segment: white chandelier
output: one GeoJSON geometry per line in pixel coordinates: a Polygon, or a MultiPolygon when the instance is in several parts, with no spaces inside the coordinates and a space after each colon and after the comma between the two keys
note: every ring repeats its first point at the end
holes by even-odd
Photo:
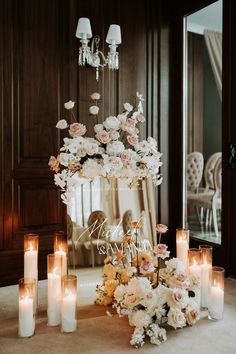
{"type": "Polygon", "coordinates": [[[96,80],[99,81],[99,68],[107,65],[109,69],[114,70],[119,70],[119,63],[118,52],[116,52],[116,49],[121,42],[121,33],[120,26],[115,24],[110,25],[109,29],[107,34],[106,41],[109,45],[109,51],[106,57],[99,49],[100,37],[97,35],[92,38],[91,48],[88,46],[89,40],[92,36],[92,32],[89,18],[79,18],[76,33],[76,37],[80,39],[81,45],[79,49],[79,53],[78,64],[83,67],[86,63],[92,67],[96,68],[96,80]]]}

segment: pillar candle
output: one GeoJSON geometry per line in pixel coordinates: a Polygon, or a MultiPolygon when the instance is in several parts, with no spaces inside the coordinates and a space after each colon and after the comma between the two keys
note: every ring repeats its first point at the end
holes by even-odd
{"type": "Polygon", "coordinates": [[[21,337],[30,337],[34,334],[35,330],[35,318],[34,313],[35,287],[36,283],[35,279],[30,279],[22,278],[20,279],[19,280],[19,291],[18,314],[18,335],[21,337]]]}
{"type": "Polygon", "coordinates": [[[209,300],[209,296],[211,288],[211,284],[212,264],[212,253],[213,249],[212,246],[208,245],[201,245],[200,244],[199,249],[202,253],[201,268],[201,307],[204,308],[208,308],[209,300]]]}
{"type": "Polygon", "coordinates": [[[181,260],[183,263],[185,267],[186,270],[187,268],[188,262],[188,258],[189,240],[189,230],[183,229],[177,229],[176,232],[176,244],[177,258],[181,260]]]}
{"type": "Polygon", "coordinates": [[[54,269],[52,273],[48,273],[48,306],[47,310],[48,320],[48,325],[51,326],[55,326],[60,324],[60,317],[61,297],[61,276],[58,274],[56,269],[54,269]]]}
{"type": "Polygon", "coordinates": [[[59,245],[59,250],[54,252],[56,253],[54,254],[59,255],[63,256],[62,257],[62,276],[66,275],[67,273],[67,253],[65,251],[64,252],[60,246],[59,245]]]}
{"type": "Polygon", "coordinates": [[[212,286],[211,289],[210,293],[209,306],[209,314],[212,319],[216,319],[217,320],[222,319],[223,315],[224,303],[224,290],[217,286],[212,286]]]}
{"type": "Polygon", "coordinates": [[[25,278],[34,279],[38,279],[37,259],[38,258],[37,255],[38,251],[34,250],[31,248],[30,250],[25,252],[24,255],[24,276],[25,278]]]}
{"type": "Polygon", "coordinates": [[[19,336],[22,337],[29,337],[33,335],[35,330],[35,326],[34,311],[33,299],[27,296],[25,296],[25,297],[19,300],[19,336]]]}
{"type": "Polygon", "coordinates": [[[202,264],[201,265],[201,306],[205,308],[208,308],[209,300],[209,296],[211,288],[211,271],[212,267],[210,264],[204,263],[202,264]]]}
{"type": "Polygon", "coordinates": [[[63,332],[71,332],[75,331],[77,326],[76,315],[76,295],[71,293],[70,291],[66,291],[64,296],[62,299],[61,313],[62,329],[63,332]]]}
{"type": "Polygon", "coordinates": [[[225,269],[221,267],[213,266],[212,269],[211,292],[210,290],[209,304],[208,308],[209,312],[209,316],[208,316],[210,319],[219,320],[223,318],[224,302],[224,277],[225,269]]]}

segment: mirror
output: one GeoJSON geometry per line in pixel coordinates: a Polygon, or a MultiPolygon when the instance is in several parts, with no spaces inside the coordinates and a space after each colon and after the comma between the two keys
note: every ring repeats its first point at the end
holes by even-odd
{"type": "Polygon", "coordinates": [[[97,177],[90,181],[84,182],[75,186],[73,195],[70,206],[68,206],[68,223],[69,263],[71,267],[89,267],[102,266],[103,262],[107,255],[113,255],[123,247],[122,241],[125,234],[132,230],[132,221],[136,220],[140,220],[142,225],[139,234],[138,244],[143,249],[147,249],[152,247],[156,235],[155,226],[156,227],[154,193],[155,195],[153,181],[149,178],[139,181],[138,185],[129,187],[129,179],[125,178],[114,178],[108,179],[101,177],[97,177]]]}
{"type": "Polygon", "coordinates": [[[221,107],[222,95],[222,1],[220,0],[186,17],[185,48],[185,85],[184,89],[187,98],[185,104],[185,145],[186,164],[185,168],[186,207],[185,214],[191,237],[218,244],[221,244],[221,153],[222,149],[221,134],[222,111],[221,107]]]}

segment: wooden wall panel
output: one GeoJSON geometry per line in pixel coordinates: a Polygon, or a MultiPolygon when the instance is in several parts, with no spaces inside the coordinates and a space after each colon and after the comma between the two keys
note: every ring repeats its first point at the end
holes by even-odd
{"type": "Polygon", "coordinates": [[[0,196],[2,228],[0,236],[0,285],[17,282],[18,278],[23,275],[23,259],[22,255],[24,234],[30,232],[39,233],[40,243],[39,272],[41,276],[45,276],[46,263],[45,252],[49,253],[52,248],[52,236],[53,230],[64,228],[65,210],[61,202],[59,192],[54,185],[52,176],[47,165],[49,156],[59,150],[60,138],[55,127],[56,123],[60,118],[64,92],[63,40],[61,35],[68,19],[64,17],[66,2],[54,0],[50,1],[8,0],[1,2],[1,54],[1,85],[1,185],[1,192],[0,196]],[[18,270],[14,275],[10,273],[15,264],[18,270]],[[10,262],[5,261],[9,258],[10,262]]]}
{"type": "MultiPolygon", "coordinates": [[[[63,103],[71,99],[76,102],[77,120],[87,125],[88,135],[94,136],[93,127],[95,123],[101,122],[109,115],[115,115],[122,111],[124,102],[134,103],[136,91],[143,93],[145,100],[144,106],[147,123],[141,133],[144,138],[148,134],[160,138],[160,128],[163,133],[163,147],[166,147],[167,122],[161,126],[162,115],[166,121],[168,94],[168,66],[167,55],[168,35],[163,32],[165,26],[162,22],[162,1],[146,0],[129,1],[91,0],[84,1],[70,0],[2,0],[0,4],[0,55],[1,75],[0,80],[1,108],[0,156],[1,160],[0,213],[0,286],[16,282],[23,273],[23,262],[22,253],[24,232],[35,232],[40,234],[40,252],[39,271],[40,277],[45,277],[46,256],[52,249],[52,230],[64,228],[65,222],[65,210],[60,200],[60,194],[53,182],[53,175],[49,170],[47,165],[49,156],[57,154],[63,137],[55,128],[56,122],[62,118],[68,118],[68,111],[64,110],[63,103]],[[99,83],[95,79],[95,69],[88,66],[78,67],[78,55],[79,41],[75,36],[78,17],[90,17],[93,33],[101,36],[100,48],[106,55],[109,47],[105,42],[107,31],[111,23],[121,24],[122,36],[122,43],[119,47],[120,70],[114,72],[104,68],[100,73],[99,83]],[[91,103],[89,96],[96,91],[101,93],[99,117],[89,116],[88,109],[91,103]],[[17,273],[12,273],[17,263],[17,273]],[[162,88],[167,96],[162,96],[162,88]],[[164,51],[161,58],[162,46],[164,51]]],[[[162,189],[162,199],[165,200],[168,192],[166,184],[162,189]]],[[[161,220],[162,212],[159,208],[159,222],[168,222],[167,218],[161,220]]]]}

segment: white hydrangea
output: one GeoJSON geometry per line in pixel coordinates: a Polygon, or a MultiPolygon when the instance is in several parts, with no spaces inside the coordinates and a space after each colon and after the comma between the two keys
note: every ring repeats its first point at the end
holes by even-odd
{"type": "Polygon", "coordinates": [[[146,328],[152,321],[152,319],[150,315],[144,310],[139,310],[132,312],[129,316],[129,323],[132,327],[133,326],[141,328],[146,328]]]}

